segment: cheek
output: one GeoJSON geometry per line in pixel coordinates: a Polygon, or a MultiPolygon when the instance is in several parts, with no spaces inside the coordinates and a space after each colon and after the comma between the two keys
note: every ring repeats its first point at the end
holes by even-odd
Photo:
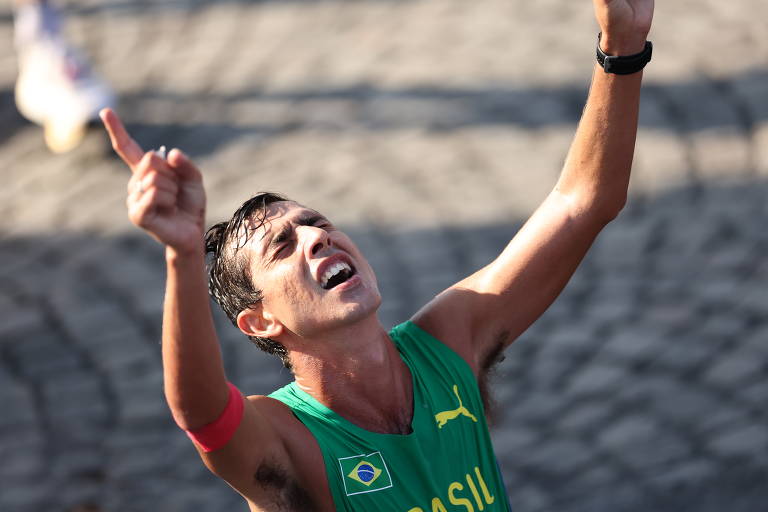
{"type": "Polygon", "coordinates": [[[313,293],[312,284],[305,275],[304,275],[294,267],[288,267],[280,276],[278,289],[280,290],[284,302],[293,310],[300,308],[305,308],[307,304],[312,303],[315,299],[313,293]]]}

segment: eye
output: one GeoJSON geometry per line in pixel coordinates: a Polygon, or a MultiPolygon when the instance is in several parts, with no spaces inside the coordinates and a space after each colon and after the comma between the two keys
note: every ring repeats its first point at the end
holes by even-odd
{"type": "Polygon", "coordinates": [[[284,243],[278,247],[275,254],[278,255],[285,253],[288,249],[290,249],[293,244],[293,242],[291,238],[284,243]]]}
{"type": "Polygon", "coordinates": [[[275,245],[274,250],[272,257],[276,259],[288,256],[290,252],[290,250],[294,243],[293,237],[285,237],[285,239],[281,240],[275,245]]]}

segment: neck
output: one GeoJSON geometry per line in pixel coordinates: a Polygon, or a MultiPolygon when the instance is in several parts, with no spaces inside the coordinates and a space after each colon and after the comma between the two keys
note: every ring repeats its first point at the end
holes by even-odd
{"type": "Polygon", "coordinates": [[[413,412],[413,394],[411,374],[385,330],[375,315],[357,323],[324,333],[320,336],[291,343],[290,355],[297,384],[306,392],[341,416],[360,427],[374,432],[404,434],[410,432],[413,412]]]}

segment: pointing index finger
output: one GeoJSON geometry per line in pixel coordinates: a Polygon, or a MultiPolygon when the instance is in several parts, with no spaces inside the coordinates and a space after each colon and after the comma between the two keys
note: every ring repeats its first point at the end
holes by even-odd
{"type": "Polygon", "coordinates": [[[141,147],[130,137],[121,121],[115,112],[112,109],[106,108],[100,111],[100,117],[109,135],[113,148],[121,158],[132,170],[140,161],[144,153],[141,147]]]}

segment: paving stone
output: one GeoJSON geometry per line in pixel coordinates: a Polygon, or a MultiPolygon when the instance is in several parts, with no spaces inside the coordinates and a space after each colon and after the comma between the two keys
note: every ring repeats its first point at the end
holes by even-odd
{"type": "Polygon", "coordinates": [[[2,464],[0,464],[0,476],[5,480],[10,480],[14,478],[41,478],[47,470],[45,447],[45,441],[39,429],[32,428],[24,431],[17,430],[13,432],[13,443],[5,442],[0,445],[0,455],[2,455],[2,464]]]}
{"type": "Polygon", "coordinates": [[[553,351],[558,351],[561,349],[564,351],[577,349],[578,350],[593,345],[596,340],[596,336],[593,326],[585,323],[575,323],[577,324],[567,325],[561,324],[557,325],[555,329],[547,333],[546,338],[543,345],[555,347],[553,351]]]}
{"type": "Polygon", "coordinates": [[[51,438],[62,444],[70,444],[80,442],[89,443],[101,438],[105,428],[109,422],[109,405],[102,390],[100,381],[83,374],[75,374],[71,378],[61,379],[47,383],[43,389],[43,396],[47,419],[53,430],[51,438]]]}
{"type": "Polygon", "coordinates": [[[768,382],[767,382],[761,378],[758,381],[748,386],[743,390],[742,394],[744,398],[751,401],[753,406],[760,410],[767,400],[768,402],[768,382]]]}
{"type": "Polygon", "coordinates": [[[648,403],[657,413],[663,419],[679,424],[697,423],[710,415],[712,411],[718,410],[719,406],[717,398],[702,390],[678,385],[674,387],[663,387],[652,393],[649,397],[648,403]]]}
{"type": "Polygon", "coordinates": [[[746,456],[762,453],[768,445],[768,430],[765,425],[756,424],[739,426],[724,432],[713,440],[711,446],[716,452],[727,456],[739,455],[746,456]]]}
{"type": "Polygon", "coordinates": [[[602,446],[611,447],[626,447],[632,444],[640,442],[645,442],[653,439],[660,433],[658,427],[651,418],[638,415],[633,415],[608,424],[599,437],[599,442],[602,446]]]}
{"type": "Polygon", "coordinates": [[[510,501],[515,508],[534,511],[546,510],[551,506],[551,494],[544,489],[540,489],[530,484],[525,486],[514,486],[508,487],[507,492],[510,497],[510,501]]]}
{"type": "Polygon", "coordinates": [[[518,421],[524,418],[528,421],[532,421],[537,422],[544,421],[548,422],[562,410],[564,406],[564,398],[558,394],[543,392],[542,393],[530,394],[507,408],[506,417],[518,421]]]}
{"type": "MultiPolygon", "coordinates": [[[[732,278],[728,279],[722,278],[718,279],[716,278],[712,280],[707,280],[699,284],[697,288],[697,292],[700,298],[709,303],[719,303],[730,302],[739,292],[740,288],[740,284],[732,278]]],[[[722,264],[722,259],[718,263],[722,264]]]]}
{"type": "Polygon", "coordinates": [[[647,251],[648,240],[650,233],[650,226],[644,223],[629,224],[625,223],[614,223],[607,226],[597,241],[592,250],[600,260],[602,265],[607,265],[611,268],[636,270],[641,267],[647,251]]]}
{"type": "Polygon", "coordinates": [[[135,334],[134,328],[126,332],[116,331],[92,338],[88,342],[89,346],[87,348],[89,356],[105,371],[111,374],[122,375],[129,377],[158,371],[161,367],[159,346],[155,349],[144,343],[137,343],[136,339],[131,337],[135,334]]]}
{"type": "Polygon", "coordinates": [[[111,335],[115,332],[120,332],[130,339],[130,343],[138,343],[142,338],[141,332],[125,311],[113,302],[101,301],[89,302],[87,308],[80,307],[80,302],[67,299],[57,306],[61,309],[61,318],[68,333],[81,345],[100,344],[101,337],[111,335]]]}
{"type": "Polygon", "coordinates": [[[117,479],[129,478],[149,474],[161,474],[172,470],[173,465],[162,445],[148,445],[139,450],[127,451],[122,452],[118,455],[113,456],[109,462],[107,471],[110,478],[117,479]]]}
{"type": "Polygon", "coordinates": [[[694,327],[701,335],[702,340],[709,340],[732,343],[737,343],[744,331],[745,326],[743,317],[736,311],[721,310],[709,315],[694,327]]]}
{"type": "Polygon", "coordinates": [[[509,424],[497,430],[494,434],[493,439],[494,443],[498,448],[500,455],[512,464],[516,464],[518,453],[528,451],[534,448],[539,440],[539,436],[536,432],[529,428],[524,428],[518,425],[514,422],[508,422],[509,424]]]}
{"type": "Polygon", "coordinates": [[[667,343],[665,333],[651,324],[644,323],[621,330],[609,337],[601,348],[600,354],[608,358],[618,358],[629,363],[651,359],[659,353],[667,343]]]}
{"type": "Polygon", "coordinates": [[[742,294],[738,303],[754,311],[765,312],[768,298],[768,291],[763,287],[758,286],[758,283],[747,282],[742,285],[740,292],[742,294]]]}
{"type": "MultiPolygon", "coordinates": [[[[4,485],[2,491],[0,491],[0,505],[5,510],[9,510],[21,512],[25,512],[44,509],[49,505],[51,497],[50,493],[44,484],[40,480],[30,479],[29,480],[13,482],[13,485],[4,485]]],[[[5,483],[10,483],[7,479],[5,483]]]]}
{"type": "MultiPolygon", "coordinates": [[[[521,366],[521,372],[517,374],[513,374],[506,378],[516,379],[523,377],[520,373],[525,372],[525,378],[529,379],[534,382],[536,386],[557,388],[562,375],[572,369],[574,365],[574,361],[572,358],[572,352],[567,352],[559,351],[555,354],[552,354],[556,348],[550,345],[540,352],[535,364],[523,367],[521,366]]],[[[503,394],[498,397],[501,402],[507,402],[503,394]]]]}
{"type": "Polygon", "coordinates": [[[4,405],[4,409],[9,412],[0,416],[0,429],[35,426],[39,420],[34,394],[31,389],[14,382],[10,382],[0,388],[0,400],[4,405]]]}
{"type": "Polygon", "coordinates": [[[747,177],[750,170],[750,163],[749,159],[750,149],[745,139],[742,131],[737,128],[729,128],[727,129],[708,130],[697,133],[693,140],[693,153],[697,170],[702,177],[727,179],[742,178],[747,177]]]}
{"type": "Polygon", "coordinates": [[[76,480],[72,484],[64,486],[56,493],[57,504],[64,510],[68,512],[99,512],[102,510],[99,504],[101,500],[102,492],[101,485],[97,483],[85,482],[76,480]]]}
{"type": "Polygon", "coordinates": [[[650,480],[660,488],[674,489],[685,485],[689,485],[716,478],[717,474],[717,466],[711,461],[704,459],[689,458],[677,463],[673,463],[659,469],[658,475],[650,480]]]}
{"type": "Polygon", "coordinates": [[[560,429],[566,432],[574,430],[579,431],[588,430],[592,430],[598,425],[602,423],[611,413],[610,408],[604,403],[593,401],[578,403],[558,419],[560,429]]]}
{"type": "Polygon", "coordinates": [[[622,449],[619,458],[629,467],[642,474],[650,473],[653,468],[667,467],[676,461],[687,458],[691,452],[691,448],[688,442],[667,431],[662,431],[658,437],[629,444],[622,449]]]}
{"type": "MultiPolygon", "coordinates": [[[[631,192],[637,194],[646,193],[654,196],[662,193],[671,187],[680,187],[690,183],[692,179],[688,167],[685,141],[679,138],[641,128],[638,134],[638,143],[631,184],[631,192]]],[[[645,111],[641,112],[641,119],[645,111]]]]}
{"type": "MultiPolygon", "coordinates": [[[[669,333],[677,333],[685,329],[691,322],[692,314],[689,305],[676,301],[671,301],[659,299],[645,305],[642,309],[642,314],[644,322],[648,325],[652,325],[659,329],[669,333]]],[[[667,345],[668,348],[679,346],[674,340],[680,336],[676,334],[673,338],[667,345]]]]}
{"type": "Polygon", "coordinates": [[[740,388],[739,384],[755,377],[764,375],[764,369],[766,365],[766,360],[760,358],[756,358],[753,354],[736,352],[736,353],[729,354],[715,362],[715,364],[709,368],[705,376],[709,380],[721,386],[735,387],[740,388]]]}
{"type": "MultiPolygon", "coordinates": [[[[53,460],[50,469],[52,475],[56,478],[62,479],[69,478],[77,478],[83,483],[89,482],[95,484],[100,484],[105,475],[102,468],[102,464],[104,459],[104,453],[102,449],[92,445],[82,444],[69,447],[60,448],[53,460]]],[[[102,439],[96,439],[95,442],[100,443],[102,439]]]]}
{"type": "Polygon", "coordinates": [[[626,370],[622,368],[614,366],[608,366],[604,364],[594,364],[583,368],[570,382],[567,387],[569,393],[576,396],[581,395],[588,395],[600,393],[607,393],[619,386],[626,380],[626,370]]]}
{"type": "Polygon", "coordinates": [[[43,316],[39,308],[32,306],[21,306],[3,301],[0,316],[0,344],[17,342],[20,334],[30,331],[43,322],[43,316]]]}
{"type": "Polygon", "coordinates": [[[725,430],[733,429],[735,425],[750,425],[749,417],[750,413],[743,404],[724,401],[720,403],[718,408],[699,418],[695,425],[695,429],[701,432],[708,437],[712,437],[725,430]]]}
{"type": "Polygon", "coordinates": [[[28,333],[29,338],[22,343],[17,343],[8,349],[11,357],[18,366],[20,373],[33,379],[40,379],[56,375],[62,372],[72,372],[82,368],[82,359],[77,353],[67,346],[65,340],[55,331],[44,332],[37,330],[28,333]]]}
{"type": "Polygon", "coordinates": [[[605,293],[591,298],[585,306],[588,306],[590,310],[590,321],[598,325],[612,325],[622,323],[638,315],[638,309],[633,296],[627,294],[621,295],[610,295],[605,293]]]}
{"type": "Polygon", "coordinates": [[[119,414],[122,421],[131,421],[143,419],[165,418],[169,413],[164,399],[163,390],[162,375],[154,374],[138,379],[121,381],[114,384],[119,401],[119,414]]]}
{"type": "Polygon", "coordinates": [[[584,443],[566,439],[546,440],[538,445],[533,449],[519,454],[516,460],[517,465],[530,465],[543,470],[567,475],[587,465],[595,455],[584,443]]]}
{"type": "Polygon", "coordinates": [[[575,498],[569,500],[569,509],[581,512],[600,510],[616,510],[629,509],[639,503],[642,503],[649,498],[636,484],[631,484],[624,482],[618,484],[614,484],[589,490],[577,499],[575,498]]]}
{"type": "Polygon", "coordinates": [[[659,363],[669,366],[675,371],[683,374],[686,372],[696,371],[705,366],[712,360],[713,356],[712,351],[707,344],[709,341],[699,336],[691,335],[677,335],[668,345],[659,357],[659,363]]]}

